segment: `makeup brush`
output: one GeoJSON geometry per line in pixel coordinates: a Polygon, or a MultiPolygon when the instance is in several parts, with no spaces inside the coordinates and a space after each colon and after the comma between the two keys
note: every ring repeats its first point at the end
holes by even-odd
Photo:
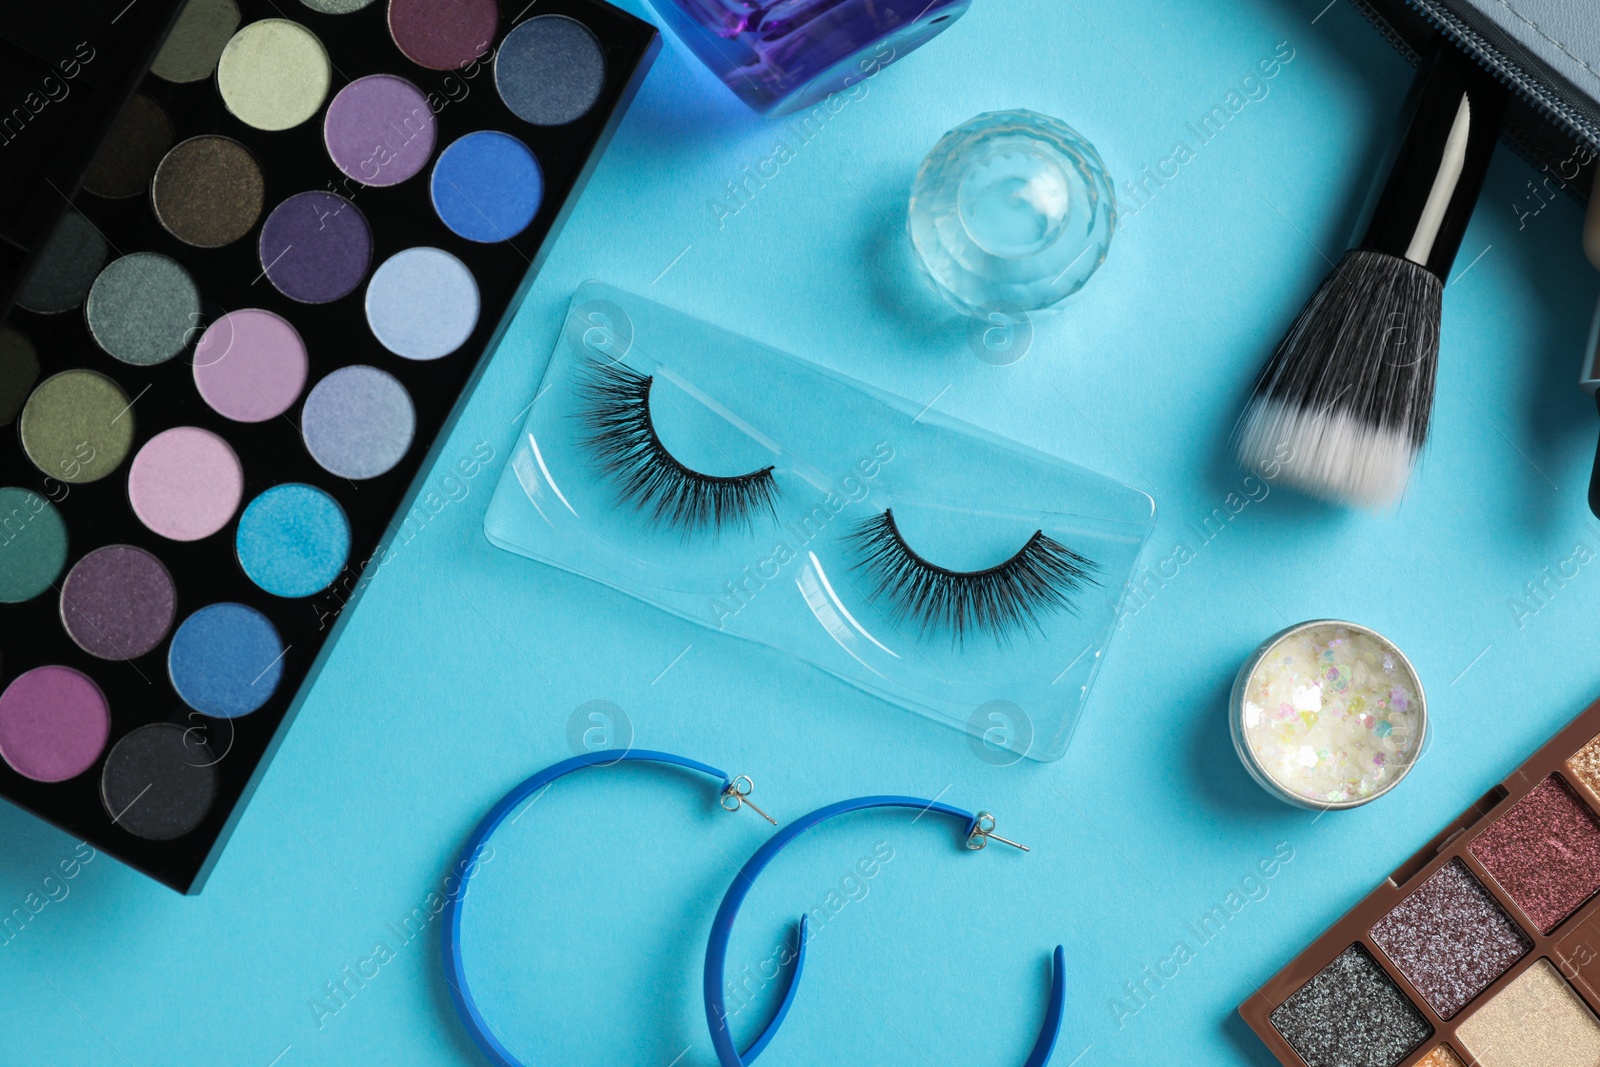
{"type": "Polygon", "coordinates": [[[1238,458],[1249,469],[1275,470],[1282,481],[1327,499],[1377,507],[1399,498],[1428,431],[1438,355],[1442,291],[1487,172],[1509,93],[1455,46],[1441,39],[1421,67],[1402,118],[1407,121],[1362,237],[1309,299],[1257,380],[1233,436],[1238,458]]]}
{"type": "MultiPolygon", "coordinates": [[[[1600,302],[1597,302],[1592,320],[1580,376],[1580,386],[1595,397],[1600,407],[1600,302]]],[[[1593,266],[1600,270],[1600,167],[1597,167],[1588,205],[1583,233],[1583,246],[1587,257],[1593,266]]],[[[1600,519],[1600,450],[1597,451],[1587,497],[1591,512],[1600,519]]]]}

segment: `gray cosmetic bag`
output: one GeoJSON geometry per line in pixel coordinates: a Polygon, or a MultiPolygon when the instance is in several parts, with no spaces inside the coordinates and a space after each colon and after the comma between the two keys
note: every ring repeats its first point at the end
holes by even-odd
{"type": "Polygon", "coordinates": [[[1441,31],[1457,42],[1514,92],[1505,122],[1503,139],[1581,203],[1587,203],[1594,167],[1593,158],[1600,154],[1600,0],[1351,0],[1415,66],[1429,41],[1441,31]]]}

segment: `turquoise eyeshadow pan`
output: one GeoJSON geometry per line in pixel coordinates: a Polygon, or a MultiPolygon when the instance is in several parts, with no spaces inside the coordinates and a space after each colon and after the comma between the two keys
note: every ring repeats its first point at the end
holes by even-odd
{"type": "Polygon", "coordinates": [[[58,510],[45,498],[27,488],[0,487],[0,603],[18,603],[29,600],[51,588],[61,573],[67,557],[68,545],[66,526],[58,510]]]}
{"type": "Polygon", "coordinates": [[[341,572],[349,556],[351,537],[349,521],[340,505],[327,493],[309,485],[292,483],[274,486],[253,499],[241,515],[236,535],[236,555],[248,578],[269,594],[290,598],[310,596],[328,587],[341,572]]]}
{"type": "Polygon", "coordinates": [[[282,677],[285,649],[277,630],[260,611],[239,603],[220,603],[201,608],[186,619],[174,634],[168,654],[169,676],[180,697],[191,707],[204,714],[221,718],[235,718],[256,711],[273,695],[282,677]]]}

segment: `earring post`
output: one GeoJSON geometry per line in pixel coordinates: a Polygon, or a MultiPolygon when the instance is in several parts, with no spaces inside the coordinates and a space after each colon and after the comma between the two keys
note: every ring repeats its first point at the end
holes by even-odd
{"type": "Polygon", "coordinates": [[[980,831],[977,831],[981,836],[1026,852],[1031,852],[1030,847],[991,832],[980,831]]]}

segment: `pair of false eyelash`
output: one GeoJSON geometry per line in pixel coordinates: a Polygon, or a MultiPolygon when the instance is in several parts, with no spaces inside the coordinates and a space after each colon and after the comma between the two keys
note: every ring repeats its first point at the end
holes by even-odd
{"type": "MultiPolygon", "coordinates": [[[[871,599],[888,602],[894,621],[916,620],[923,634],[940,629],[949,631],[958,643],[974,632],[985,632],[1001,640],[1017,630],[1042,630],[1041,616],[1052,610],[1076,611],[1075,598],[1086,585],[1099,585],[1093,575],[1099,566],[1038,530],[1009,560],[978,571],[957,571],[942,567],[919,555],[904,539],[889,508],[857,523],[845,538],[861,555],[852,568],[868,577],[871,599]]],[[[649,406],[653,378],[614,363],[593,365],[577,389],[586,406],[579,416],[587,428],[582,442],[592,451],[597,470],[615,482],[621,498],[663,525],[679,530],[685,538],[707,529],[714,535],[731,526],[751,531],[758,515],[775,519],[779,491],[772,465],[738,476],[709,476],[685,466],[665,448],[654,428],[649,406]]]]}

